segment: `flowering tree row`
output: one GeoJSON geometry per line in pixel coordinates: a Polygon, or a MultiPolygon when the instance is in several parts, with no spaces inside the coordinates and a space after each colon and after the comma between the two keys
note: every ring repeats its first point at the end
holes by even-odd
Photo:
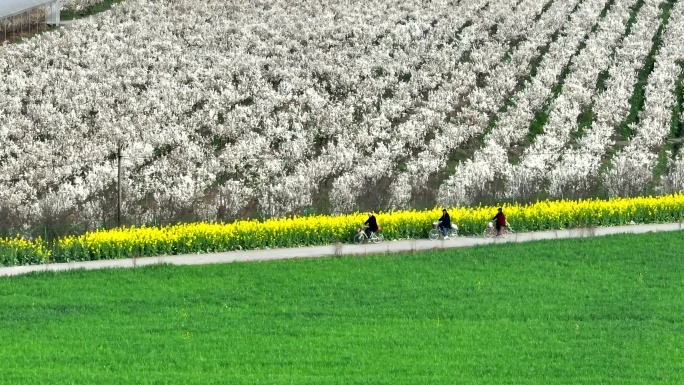
{"type": "MultiPolygon", "coordinates": [[[[678,16],[676,6],[669,15],[662,2],[654,1],[612,3],[605,16],[597,25],[588,40],[582,42],[583,48],[569,66],[558,97],[547,99],[558,76],[549,77],[550,82],[539,87],[540,93],[530,93],[534,98],[531,102],[522,104],[529,119],[548,103],[548,114],[543,133],[534,137],[534,142],[524,150],[520,163],[513,165],[506,162],[508,146],[517,140],[520,144],[529,133],[522,128],[530,125],[530,120],[524,119],[518,129],[498,134],[513,126],[503,115],[490,136],[485,138],[485,144],[472,158],[459,166],[440,191],[442,201],[447,204],[456,201],[473,201],[477,196],[477,192],[491,187],[498,177],[508,187],[500,193],[513,197],[543,190],[558,197],[567,194],[581,196],[600,182],[613,195],[637,194],[644,191],[651,182],[660,151],[668,134],[675,98],[673,93],[677,79],[681,77],[681,62],[675,50],[666,47],[678,38],[679,30],[675,21],[678,16]],[[656,68],[649,78],[646,95],[652,101],[646,103],[639,115],[639,124],[634,126],[636,133],[623,152],[619,152],[602,177],[599,173],[605,161],[606,150],[614,145],[617,126],[626,119],[630,109],[630,98],[636,81],[636,73],[645,65],[644,60],[654,44],[661,44],[656,32],[665,29],[662,47],[655,58],[656,68]],[[585,132],[579,132],[579,118],[588,107],[593,117],[585,132]],[[624,37],[626,25],[635,9],[638,9],[638,16],[624,37]],[[598,90],[597,85],[600,76],[604,76],[606,90],[598,90]],[[660,94],[654,94],[653,89],[660,89],[660,94]]],[[[671,173],[664,178],[668,191],[680,191],[683,186],[677,160],[670,165],[671,173]]]]}
{"type": "MultiPolygon", "coordinates": [[[[399,159],[407,155],[409,149],[420,146],[428,133],[438,129],[444,124],[443,117],[434,106],[426,105],[431,100],[438,101],[437,105],[444,111],[452,106],[446,95],[465,92],[471,77],[468,70],[460,65],[459,60],[466,52],[472,52],[477,45],[484,45],[488,36],[487,31],[510,9],[510,5],[490,3],[486,1],[460,2],[449,23],[443,26],[439,24],[426,35],[427,45],[419,41],[404,40],[403,51],[409,53],[417,60],[425,63],[409,69],[410,80],[406,83],[407,74],[402,79],[396,78],[397,71],[392,69],[397,63],[385,56],[381,59],[383,70],[380,78],[386,88],[383,94],[360,101],[367,112],[365,119],[357,122],[350,131],[341,127],[335,134],[337,144],[329,145],[325,151],[311,160],[307,159],[296,172],[285,177],[285,182],[301,188],[293,194],[300,199],[298,205],[303,205],[316,194],[322,182],[330,184],[330,198],[336,211],[351,210],[367,184],[374,184],[380,178],[393,171],[399,159]],[[440,45],[439,41],[452,34],[459,39],[448,50],[448,55],[435,55],[430,52],[440,45]],[[413,82],[415,77],[421,91],[410,91],[404,87],[413,82]],[[386,72],[395,74],[388,77],[386,72]]],[[[279,209],[290,197],[285,197],[272,207],[279,209]]],[[[292,191],[286,187],[275,186],[274,190],[292,191]]]]}
{"type": "MultiPolygon", "coordinates": [[[[423,106],[398,129],[400,134],[404,131],[404,135],[391,138],[389,149],[380,145],[366,157],[373,160],[372,166],[351,169],[334,180],[331,198],[336,208],[340,210],[348,210],[352,208],[364,184],[392,174],[398,162],[403,159],[409,162],[407,169],[416,169],[416,158],[419,164],[417,168],[423,173],[429,173],[441,156],[421,157],[413,157],[407,152],[405,143],[410,140],[410,148],[418,149],[423,148],[428,132],[436,136],[431,143],[438,143],[441,148],[452,149],[462,143],[465,138],[472,135],[479,117],[477,111],[455,111],[455,104],[462,103],[476,92],[478,76],[486,73],[501,60],[507,49],[507,44],[517,33],[516,28],[503,28],[494,34],[488,32],[499,23],[510,26],[516,16],[521,16],[521,9],[525,11],[529,9],[529,2],[523,2],[523,7],[517,8],[514,2],[495,2],[481,12],[477,23],[473,23],[463,31],[456,59],[467,53],[470,60],[459,63],[456,72],[457,76],[443,86],[430,92],[423,106]],[[449,117],[450,113],[457,115],[453,121],[449,117]]],[[[404,178],[398,189],[396,183],[392,192],[393,203],[401,206],[403,202],[397,198],[397,191],[410,189],[411,184],[404,178]]],[[[385,127],[391,129],[391,125],[382,115],[377,119],[386,121],[385,127]]]]}
{"type": "MultiPolygon", "coordinates": [[[[663,187],[665,191],[684,191],[684,153],[680,152],[675,157],[675,158],[669,161],[669,168],[670,172],[668,174],[663,180],[663,187]]],[[[684,118],[684,112],[679,117],[679,121],[682,122],[684,118]]]]}
{"type": "Polygon", "coordinates": [[[610,187],[617,191],[628,180],[627,186],[637,189],[652,181],[654,169],[658,161],[658,152],[663,146],[670,132],[670,125],[672,117],[672,108],[675,103],[674,91],[676,82],[682,70],[681,64],[684,59],[684,47],[680,44],[684,36],[684,6],[683,2],[677,2],[671,12],[662,37],[662,44],[656,56],[654,69],[648,79],[645,96],[645,104],[639,116],[639,121],[634,127],[634,135],[629,139],[629,144],[612,159],[612,167],[606,176],[610,187]]]}
{"type": "MultiPolygon", "coordinates": [[[[605,90],[598,90],[593,99],[593,109],[594,119],[591,125],[585,129],[583,136],[577,140],[577,147],[566,149],[551,174],[550,192],[556,194],[587,189],[600,180],[600,172],[607,150],[614,146],[616,129],[627,117],[630,111],[629,99],[637,82],[637,73],[643,66],[646,58],[653,45],[653,40],[662,21],[661,17],[660,0],[645,0],[630,31],[615,50],[605,83],[605,90]]],[[[628,175],[624,180],[607,179],[608,184],[614,193],[628,192],[631,179],[628,175]]]]}
{"type": "MultiPolygon", "coordinates": [[[[500,19],[502,33],[516,26],[511,4],[480,2],[436,2],[426,7],[421,2],[395,1],[368,7],[362,2],[334,5],[299,2],[180,2],[143,0],[125,2],[111,11],[76,23],[74,28],[40,36],[24,44],[5,48],[0,60],[1,86],[8,96],[0,102],[2,200],[19,222],[37,221],[46,216],[72,216],[95,224],[109,213],[117,176],[117,156],[121,153],[124,194],[124,215],[141,221],[187,209],[236,213],[252,203],[271,216],[287,213],[309,204],[320,184],[331,181],[336,187],[348,172],[368,163],[367,158],[386,149],[388,164],[397,152],[421,147],[420,140],[436,128],[424,124],[434,109],[451,110],[448,100],[430,99],[430,93],[469,82],[472,71],[459,69],[461,56],[488,56],[483,47],[500,19]]],[[[372,163],[379,166],[384,161],[377,155],[372,163]]]]}
{"type": "MultiPolygon", "coordinates": [[[[539,3],[525,3],[521,5],[523,10],[522,17],[518,16],[514,18],[522,28],[510,30],[511,36],[522,35],[527,37],[510,51],[508,61],[501,62],[501,57],[505,52],[489,56],[492,60],[486,62],[482,69],[474,68],[475,76],[479,73],[489,73],[486,84],[482,87],[474,86],[472,92],[461,97],[467,102],[460,110],[454,125],[447,126],[445,130],[437,133],[435,138],[429,142],[425,149],[408,161],[407,172],[399,174],[392,186],[393,201],[400,206],[405,204],[410,198],[413,186],[425,185],[429,176],[443,169],[449,154],[473,137],[482,133],[487,129],[491,116],[495,113],[523,76],[528,74],[533,60],[539,55],[538,48],[549,43],[551,37],[562,25],[558,20],[565,21],[576,5],[578,2],[555,2],[542,14],[543,9],[539,3]],[[536,24],[531,22],[538,17],[536,24]]],[[[459,194],[452,188],[448,188],[449,194],[459,194]]]]}
{"type": "MultiPolygon", "coordinates": [[[[583,43],[584,47],[572,59],[560,93],[550,104],[548,110],[548,119],[544,127],[544,132],[536,136],[530,146],[526,148],[519,164],[511,168],[513,194],[520,193],[517,189],[523,188],[540,190],[547,180],[553,178],[553,193],[558,194],[558,179],[563,180],[562,169],[554,168],[563,155],[578,130],[578,116],[590,105],[597,90],[596,86],[600,73],[609,69],[613,52],[626,32],[626,25],[630,17],[631,9],[636,3],[635,1],[619,1],[612,4],[606,15],[597,23],[596,28],[583,43]]],[[[587,30],[579,27],[573,39],[576,45],[582,41],[581,34],[587,30]]],[[[570,52],[576,46],[571,44],[566,52],[570,52]]],[[[591,21],[587,21],[583,28],[590,27],[591,21]]]]}
{"type": "MultiPolygon", "coordinates": [[[[552,93],[552,89],[560,77],[568,62],[575,53],[577,48],[591,30],[607,2],[595,1],[586,1],[578,5],[577,11],[570,16],[570,20],[558,38],[549,44],[548,50],[537,69],[536,74],[524,87],[512,97],[514,105],[501,114],[495,128],[485,136],[484,146],[474,157],[458,167],[455,172],[442,186],[439,197],[440,203],[449,205],[461,201],[473,200],[471,194],[490,187],[490,183],[497,178],[507,181],[512,185],[512,189],[519,191],[525,188],[530,188],[535,181],[531,178],[523,180],[514,176],[515,169],[508,163],[507,148],[512,145],[521,143],[528,134],[528,128],[536,112],[540,110],[552,93]]],[[[608,19],[607,25],[616,24],[608,19]]]]}
{"type": "MultiPolygon", "coordinates": [[[[437,180],[440,204],[472,200],[499,180],[504,188],[501,197],[545,189],[555,194],[581,185],[582,174],[596,177],[606,150],[613,144],[612,132],[628,110],[635,69],[641,68],[662,13],[654,0],[611,0],[430,1],[405,0],[328,2],[305,0],[204,1],[128,0],[109,11],[75,23],[74,28],[41,35],[22,44],[0,48],[0,203],[11,226],[54,219],[97,225],[114,215],[120,163],[124,218],[146,224],[157,218],[171,220],[185,215],[231,217],[257,212],[270,216],[283,216],[326,201],[337,211],[353,210],[360,201],[371,202],[378,208],[409,205],[416,194],[437,180]],[[451,172],[456,151],[477,145],[475,154],[451,172]],[[595,120],[580,133],[576,116],[591,107],[595,120]],[[549,114],[543,132],[530,135],[530,127],[539,112],[549,114]],[[518,165],[508,161],[510,146],[528,147],[518,165]],[[574,159],[588,155],[587,166],[573,168],[574,159]],[[605,92],[595,86],[604,77],[605,92]]],[[[671,111],[672,103],[660,105],[655,76],[663,77],[659,62],[676,63],[674,48],[664,48],[657,54],[656,69],[648,82],[647,102],[633,142],[637,143],[648,116],[660,116],[656,109],[671,111]]],[[[674,9],[663,34],[663,47],[673,45],[678,8],[674,9]]]]}

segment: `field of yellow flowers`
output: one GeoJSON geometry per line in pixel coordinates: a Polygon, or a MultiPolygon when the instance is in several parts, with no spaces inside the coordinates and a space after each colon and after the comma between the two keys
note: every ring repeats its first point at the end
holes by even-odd
{"type": "MultiPolygon", "coordinates": [[[[335,216],[323,215],[303,217],[274,218],[263,221],[243,220],[230,223],[189,223],[160,227],[131,227],[97,231],[59,239],[47,245],[40,239],[30,241],[18,237],[0,239],[0,265],[8,266],[57,262],[93,260],[253,249],[318,245],[351,241],[355,231],[368,217],[364,212],[335,216]]],[[[596,226],[607,226],[627,224],[631,221],[638,223],[672,222],[684,219],[684,194],[667,195],[669,196],[578,200],[543,201],[527,205],[507,204],[502,206],[512,227],[518,231],[529,231],[596,226]]],[[[409,210],[378,213],[376,217],[386,239],[424,238],[441,213],[440,207],[429,210],[409,210]]],[[[490,206],[453,208],[449,210],[453,223],[457,224],[461,235],[479,234],[496,212],[496,207],[490,206]]]]}

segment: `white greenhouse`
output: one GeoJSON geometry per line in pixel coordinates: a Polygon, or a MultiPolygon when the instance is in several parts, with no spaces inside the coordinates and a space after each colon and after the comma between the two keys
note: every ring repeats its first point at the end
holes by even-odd
{"type": "Polygon", "coordinates": [[[36,31],[46,25],[58,25],[60,22],[60,12],[62,0],[0,0],[0,38],[7,40],[8,36],[15,34],[36,31]]]}

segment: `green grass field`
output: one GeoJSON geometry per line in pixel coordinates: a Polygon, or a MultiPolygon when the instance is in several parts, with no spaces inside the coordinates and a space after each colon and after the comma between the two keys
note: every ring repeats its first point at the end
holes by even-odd
{"type": "Polygon", "coordinates": [[[66,273],[45,273],[0,279],[0,382],[10,384],[66,383],[81,384],[413,384],[684,384],[684,239],[680,232],[490,246],[416,254],[297,260],[186,267],[164,266],[126,270],[77,271],[66,273]]]}

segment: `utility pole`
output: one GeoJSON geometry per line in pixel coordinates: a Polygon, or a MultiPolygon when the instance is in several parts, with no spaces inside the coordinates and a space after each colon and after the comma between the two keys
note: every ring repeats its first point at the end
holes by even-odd
{"type": "Polygon", "coordinates": [[[122,200],[121,177],[121,145],[119,145],[117,152],[118,173],[117,192],[117,226],[120,227],[121,225],[121,208],[122,200]]]}

